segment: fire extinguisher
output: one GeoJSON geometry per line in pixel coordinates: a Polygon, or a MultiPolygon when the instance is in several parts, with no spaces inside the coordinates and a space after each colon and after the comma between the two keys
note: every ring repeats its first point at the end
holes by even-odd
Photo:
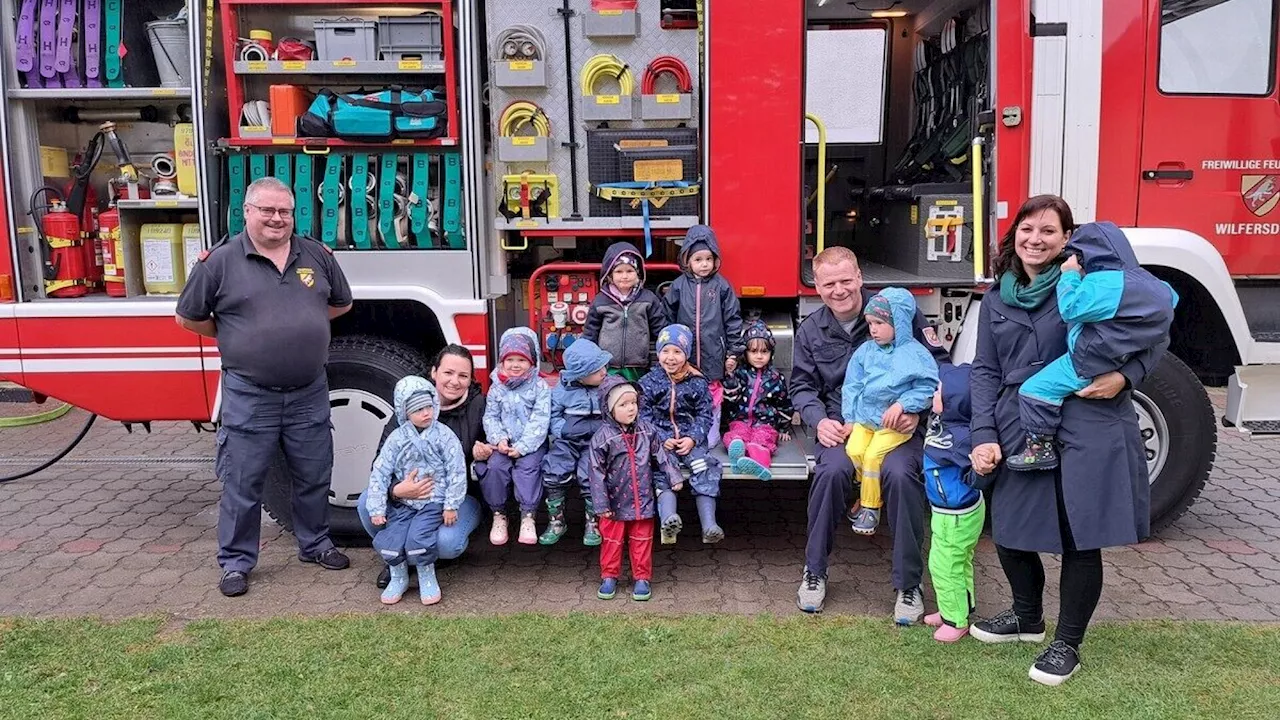
{"type": "Polygon", "coordinates": [[[43,187],[34,192],[29,203],[30,212],[37,227],[41,242],[44,267],[45,295],[54,298],[71,298],[84,296],[90,291],[87,285],[88,273],[78,217],[67,210],[62,195],[55,188],[43,187]],[[42,193],[51,196],[46,205],[37,204],[42,193]],[[37,211],[43,211],[37,220],[37,211]]]}
{"type": "Polygon", "coordinates": [[[118,211],[114,203],[107,210],[98,216],[99,239],[103,260],[103,276],[106,293],[113,297],[122,297],[126,295],[123,245],[120,234],[120,219],[118,211]]]}

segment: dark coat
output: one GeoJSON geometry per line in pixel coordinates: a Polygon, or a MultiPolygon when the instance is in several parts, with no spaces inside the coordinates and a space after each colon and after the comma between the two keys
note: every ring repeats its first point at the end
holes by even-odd
{"type": "MultiPolygon", "coordinates": [[[[1059,525],[1057,489],[1060,485],[1070,532],[1077,550],[1084,550],[1137,543],[1149,535],[1149,486],[1145,453],[1129,388],[1109,400],[1087,400],[1071,396],[1062,404],[1060,470],[1035,472],[1012,472],[1002,463],[994,473],[991,503],[994,542],[1015,550],[1062,553],[1063,533],[1059,525]]],[[[1067,352],[1067,331],[1056,302],[1048,301],[1032,312],[1006,306],[996,290],[986,293],[981,306],[976,355],[971,371],[972,444],[999,442],[1005,458],[1020,452],[1025,439],[1019,413],[1018,388],[1042,366],[1067,352]]],[[[1167,337],[1160,347],[1140,352],[1119,369],[1131,387],[1137,386],[1154,367],[1168,345],[1167,337]]]]}
{"type": "Polygon", "coordinates": [[[469,468],[472,463],[474,442],[485,442],[485,436],[482,420],[486,406],[486,398],[479,384],[473,383],[463,403],[453,409],[440,411],[439,421],[453,431],[461,443],[466,462],[469,468]]]}
{"type": "Polygon", "coordinates": [[[729,376],[724,379],[724,410],[731,420],[770,425],[780,433],[790,432],[794,411],[783,376],[771,364],[762,370],[757,370],[744,362],[729,376]]]}
{"type": "Polygon", "coordinates": [[[678,257],[683,274],[672,283],[663,300],[666,314],[671,322],[685,325],[694,332],[694,347],[688,361],[697,366],[710,383],[724,379],[724,364],[729,355],[740,356],[745,349],[742,339],[742,320],[739,302],[730,283],[719,273],[720,251],[714,232],[708,226],[698,225],[690,229],[678,257]],[[716,270],[707,278],[698,278],[689,270],[688,258],[698,250],[709,250],[715,258],[716,270]]]}
{"type": "Polygon", "coordinates": [[[652,425],[662,440],[691,437],[698,446],[706,448],[713,419],[714,408],[708,383],[705,378],[692,374],[679,383],[673,383],[661,366],[656,366],[639,380],[640,393],[639,397],[641,418],[652,425]]]}
{"type": "Polygon", "coordinates": [[[590,306],[582,337],[593,341],[612,356],[609,368],[644,368],[650,366],[650,354],[654,339],[668,323],[662,300],[654,293],[643,286],[646,279],[643,262],[638,250],[628,243],[620,242],[610,246],[604,257],[601,273],[601,288],[590,306]],[[640,285],[624,303],[611,292],[605,289],[609,282],[608,277],[622,254],[633,255],[637,261],[640,285]]]}
{"type": "MultiPolygon", "coordinates": [[[[640,419],[624,429],[611,416],[606,418],[591,440],[588,456],[588,479],[591,508],[596,515],[612,510],[614,520],[625,521],[651,518],[655,516],[657,491],[683,484],[683,477],[674,455],[663,449],[661,440],[652,426],[640,419]]],[[[601,386],[602,394],[627,381],[619,376],[609,376],[601,386]]]]}

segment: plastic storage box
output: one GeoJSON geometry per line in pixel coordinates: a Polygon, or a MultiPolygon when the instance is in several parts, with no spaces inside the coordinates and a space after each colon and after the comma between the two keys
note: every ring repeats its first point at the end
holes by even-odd
{"type": "Polygon", "coordinates": [[[379,17],[377,21],[378,49],[380,59],[389,61],[412,60],[420,60],[424,62],[442,62],[444,58],[443,23],[440,14],[426,13],[421,15],[405,17],[379,17]]]}
{"type": "Polygon", "coordinates": [[[372,20],[352,18],[316,19],[314,26],[316,36],[318,60],[324,61],[347,60],[362,61],[376,61],[378,57],[378,23],[372,20]]]}

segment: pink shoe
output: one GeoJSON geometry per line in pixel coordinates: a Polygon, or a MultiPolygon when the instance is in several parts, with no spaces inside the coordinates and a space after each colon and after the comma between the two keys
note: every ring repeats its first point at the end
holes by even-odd
{"type": "Polygon", "coordinates": [[[494,513],[493,517],[493,521],[489,538],[492,545],[498,546],[505,545],[508,541],[508,520],[505,513],[494,513]]]}
{"type": "Polygon", "coordinates": [[[924,622],[927,626],[936,628],[941,627],[945,624],[940,612],[935,612],[924,617],[924,622]]]}
{"type": "Polygon", "coordinates": [[[936,641],[946,643],[953,643],[958,641],[968,634],[968,627],[962,628],[958,628],[944,624],[936,630],[933,636],[936,641]]]}

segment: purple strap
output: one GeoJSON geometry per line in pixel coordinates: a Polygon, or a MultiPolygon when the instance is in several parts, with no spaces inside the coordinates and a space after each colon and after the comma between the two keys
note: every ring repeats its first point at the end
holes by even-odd
{"type": "Polygon", "coordinates": [[[67,73],[72,70],[71,56],[72,38],[77,16],[77,0],[62,0],[57,28],[56,43],[56,50],[54,66],[56,71],[62,73],[67,73]]]}
{"type": "Polygon", "coordinates": [[[35,69],[36,49],[35,16],[37,0],[23,0],[19,15],[16,36],[16,66],[19,71],[26,73],[35,69]]]}
{"type": "Polygon", "coordinates": [[[82,41],[85,60],[85,72],[88,87],[95,88],[101,87],[102,9],[101,0],[85,0],[84,9],[84,35],[82,41]]]}
{"type": "Polygon", "coordinates": [[[56,71],[54,66],[57,40],[56,36],[57,0],[43,0],[41,9],[39,42],[40,46],[40,76],[50,79],[49,87],[60,87],[60,83],[56,84],[56,71]]]}

